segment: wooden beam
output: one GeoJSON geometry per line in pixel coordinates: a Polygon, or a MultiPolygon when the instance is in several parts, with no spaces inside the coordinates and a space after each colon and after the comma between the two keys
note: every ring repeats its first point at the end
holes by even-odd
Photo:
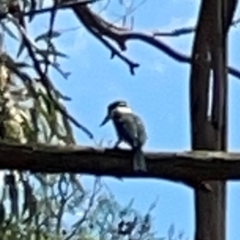
{"type": "Polygon", "coordinates": [[[145,154],[147,162],[148,174],[138,174],[133,171],[132,166],[132,153],[128,150],[98,149],[90,147],[82,147],[78,146],[74,147],[50,146],[46,145],[31,145],[13,144],[0,142],[0,169],[9,169],[28,170],[34,172],[56,173],[67,172],[120,177],[135,177],[156,178],[176,181],[199,180],[221,180],[240,179],[240,153],[232,153],[200,151],[176,153],[165,153],[149,152],[145,154]]]}

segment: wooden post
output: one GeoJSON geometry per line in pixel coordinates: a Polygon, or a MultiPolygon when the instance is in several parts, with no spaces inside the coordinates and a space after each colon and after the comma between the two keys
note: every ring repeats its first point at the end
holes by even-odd
{"type": "MultiPolygon", "coordinates": [[[[193,62],[191,72],[190,90],[192,139],[192,150],[219,150],[226,151],[227,149],[227,76],[226,72],[227,60],[227,35],[237,1],[215,0],[203,0],[201,7],[196,35],[193,50],[192,58],[193,62]],[[213,67],[213,80],[212,98],[211,115],[208,116],[209,108],[210,63],[213,67]]],[[[209,184],[212,190],[211,192],[198,188],[195,189],[196,224],[196,231],[195,240],[225,240],[225,229],[226,191],[226,183],[222,181],[210,181],[206,183],[209,184]]]]}

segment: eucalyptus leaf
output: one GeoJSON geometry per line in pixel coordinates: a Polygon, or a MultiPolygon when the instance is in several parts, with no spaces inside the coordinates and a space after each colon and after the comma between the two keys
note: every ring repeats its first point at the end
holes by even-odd
{"type": "MultiPolygon", "coordinates": [[[[29,11],[32,12],[36,10],[37,8],[37,0],[30,0],[30,6],[29,11]]],[[[35,14],[30,14],[29,17],[29,22],[31,22],[35,16],[35,14]]]]}
{"type": "Polygon", "coordinates": [[[16,40],[18,40],[18,37],[11,31],[13,30],[10,30],[8,26],[7,27],[3,21],[0,21],[0,23],[4,31],[12,38],[16,40]]]}
{"type": "Polygon", "coordinates": [[[22,4],[23,6],[23,10],[26,11],[27,11],[27,10],[30,6],[30,1],[28,0],[22,0],[23,4],[22,4]]]}
{"type": "Polygon", "coordinates": [[[0,224],[2,225],[5,219],[6,214],[6,210],[2,202],[0,202],[0,224]]]}
{"type": "Polygon", "coordinates": [[[17,62],[15,63],[16,67],[21,68],[25,68],[28,67],[26,68],[31,67],[31,65],[25,62],[17,62]]]}
{"type": "Polygon", "coordinates": [[[40,49],[36,50],[37,53],[41,55],[45,58],[49,57],[51,55],[60,57],[65,58],[69,58],[69,56],[64,53],[60,52],[56,50],[50,49],[45,49],[47,50],[43,49],[40,49]]]}
{"type": "MultiPolygon", "coordinates": [[[[64,71],[60,69],[60,67],[59,63],[55,62],[50,62],[51,66],[58,72],[59,72],[61,76],[65,79],[69,79],[68,78],[71,74],[71,72],[64,72],[64,71]]],[[[40,64],[44,64],[44,65],[49,62],[46,58],[44,54],[42,55],[41,52],[39,53],[45,58],[38,61],[40,64]]]]}
{"type": "Polygon", "coordinates": [[[23,51],[25,47],[24,41],[21,41],[21,43],[18,50],[17,54],[17,58],[19,58],[23,51]]]}
{"type": "Polygon", "coordinates": [[[50,34],[50,32],[49,31],[40,35],[35,38],[36,43],[37,42],[42,40],[47,42],[50,36],[51,39],[56,38],[61,36],[61,33],[58,31],[54,31],[54,29],[51,33],[51,37],[50,34]]]}
{"type": "Polygon", "coordinates": [[[49,130],[47,126],[47,123],[46,125],[43,119],[40,123],[41,128],[40,131],[41,129],[41,134],[43,134],[43,139],[45,139],[46,143],[50,143],[49,139],[48,135],[49,136],[48,132],[49,133],[48,129],[49,130]]]}
{"type": "Polygon", "coordinates": [[[174,224],[171,224],[168,231],[168,236],[169,240],[172,240],[174,236],[175,232],[175,228],[174,224]]]}
{"type": "Polygon", "coordinates": [[[58,135],[58,119],[56,115],[57,113],[54,103],[49,99],[47,95],[46,95],[42,92],[40,92],[40,96],[42,97],[43,101],[43,105],[45,105],[47,111],[41,109],[42,116],[43,115],[48,123],[49,126],[51,131],[51,137],[58,135]]]}
{"type": "Polygon", "coordinates": [[[62,119],[63,125],[66,131],[67,138],[71,140],[71,142],[74,142],[74,138],[71,136],[73,136],[73,132],[70,124],[68,120],[63,116],[62,115],[62,119]]]}
{"type": "Polygon", "coordinates": [[[64,53],[57,51],[52,51],[51,54],[53,54],[55,56],[65,58],[69,58],[69,56],[64,53]]]}
{"type": "Polygon", "coordinates": [[[44,8],[43,7],[44,0],[38,0],[38,8],[40,9],[44,8]]]}

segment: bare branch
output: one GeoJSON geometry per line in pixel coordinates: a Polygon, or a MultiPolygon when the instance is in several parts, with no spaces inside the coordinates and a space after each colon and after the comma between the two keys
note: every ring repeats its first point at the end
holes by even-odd
{"type": "Polygon", "coordinates": [[[190,28],[183,28],[174,30],[167,32],[153,31],[153,36],[156,37],[160,37],[158,36],[165,37],[177,37],[188,34],[193,33],[194,33],[196,29],[192,27],[188,27],[190,28]]]}
{"type": "MultiPolygon", "coordinates": [[[[139,40],[148,44],[154,47],[163,52],[174,59],[178,61],[192,64],[192,59],[188,56],[177,51],[176,51],[166,44],[159,40],[154,38],[155,37],[151,34],[144,33],[131,31],[126,29],[117,27],[114,25],[108,22],[96,14],[87,7],[85,6],[76,6],[72,7],[78,18],[84,25],[84,26],[88,26],[88,29],[92,29],[95,33],[101,36],[105,36],[110,39],[117,43],[121,51],[125,51],[127,49],[126,42],[130,40],[139,40]]],[[[228,73],[240,79],[240,71],[231,67],[227,67],[228,73]]]]}
{"type": "Polygon", "coordinates": [[[135,73],[135,68],[139,67],[139,64],[132,61],[126,57],[121,54],[120,51],[119,51],[113,46],[97,32],[92,29],[83,21],[82,23],[84,24],[84,25],[89,31],[91,33],[111,51],[111,59],[115,57],[116,56],[120,58],[122,60],[129,66],[130,72],[133,76],[135,73]]]}
{"type": "MultiPolygon", "coordinates": [[[[158,37],[177,37],[188,34],[194,33],[196,31],[196,27],[186,27],[188,28],[183,28],[177,29],[167,32],[153,31],[153,36],[158,37]]],[[[236,27],[236,25],[240,22],[240,18],[239,18],[235,20],[234,20],[231,25],[235,27],[236,27]]]]}

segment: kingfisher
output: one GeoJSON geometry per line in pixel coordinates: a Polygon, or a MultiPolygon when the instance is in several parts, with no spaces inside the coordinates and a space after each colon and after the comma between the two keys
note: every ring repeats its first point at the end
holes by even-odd
{"type": "Polygon", "coordinates": [[[120,100],[112,103],[108,105],[107,115],[103,121],[100,125],[100,127],[106,124],[110,120],[112,120],[114,126],[118,137],[118,139],[113,148],[118,148],[119,144],[123,142],[127,143],[132,149],[134,155],[133,164],[134,171],[139,172],[147,172],[146,164],[142,148],[145,143],[147,139],[146,131],[143,123],[141,119],[137,115],[133,113],[132,109],[128,106],[127,101],[120,100]]]}

